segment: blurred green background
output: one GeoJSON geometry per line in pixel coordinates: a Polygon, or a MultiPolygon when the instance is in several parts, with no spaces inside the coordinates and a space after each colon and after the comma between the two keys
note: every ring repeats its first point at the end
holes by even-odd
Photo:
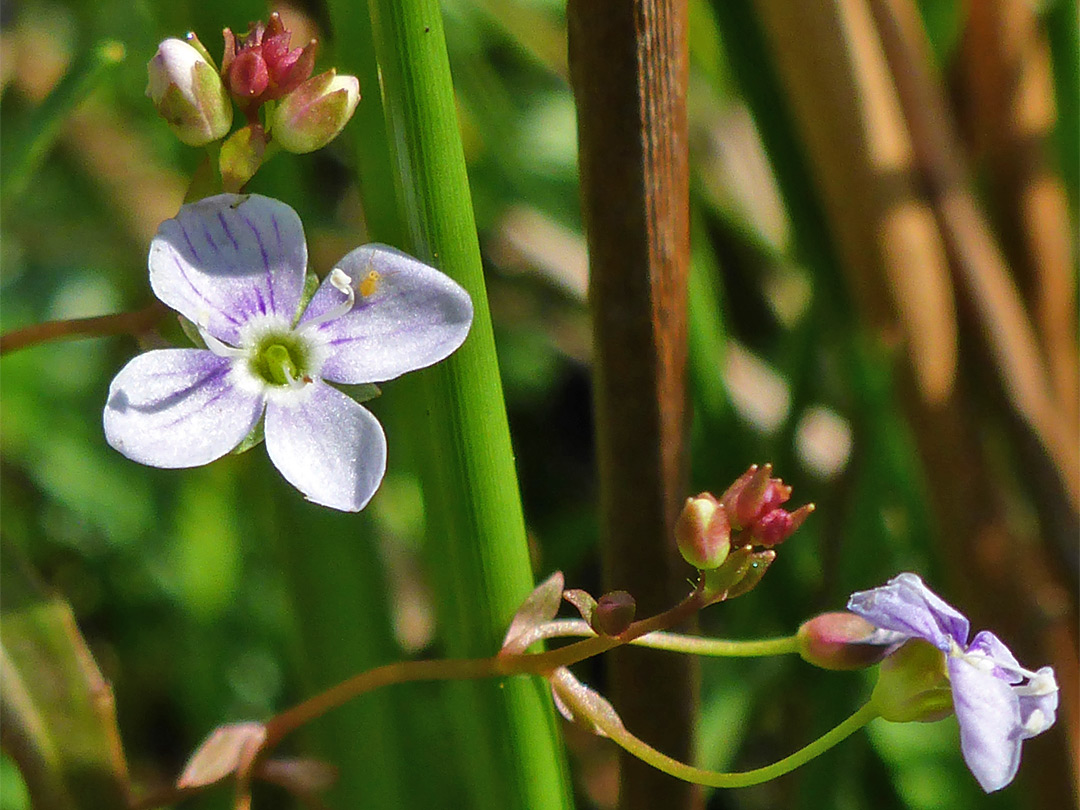
{"type": "MultiPolygon", "coordinates": [[[[754,593],[702,615],[702,631],[737,639],[787,634],[813,613],[841,607],[850,593],[911,569],[972,617],[975,628],[993,626],[1030,667],[1053,663],[1067,692],[1058,729],[1027,745],[1019,781],[998,795],[984,796],[961,761],[955,721],[899,726],[878,722],[823,758],[772,784],[709,796],[709,808],[1036,808],[1076,802],[1076,483],[1037,421],[1026,418],[1005,327],[983,318],[982,299],[955,274],[947,325],[874,300],[875,284],[857,266],[810,116],[817,102],[793,79],[775,4],[691,0],[689,29],[693,279],[691,288],[692,490],[720,491],[752,462],[770,461],[795,490],[794,502],[819,506],[754,593]],[[925,354],[949,369],[948,408],[920,382],[925,354]],[[945,407],[963,432],[939,436],[945,407]],[[935,446],[964,451],[943,460],[927,451],[935,446]]],[[[198,742],[218,723],[270,715],[361,669],[405,656],[440,654],[429,582],[440,562],[425,554],[421,469],[402,402],[409,383],[390,383],[370,406],[388,430],[391,460],[383,487],[360,519],[313,507],[280,479],[261,448],[195,470],[163,471],[132,464],[105,445],[100,416],[110,378],[140,348],[132,337],[45,344],[6,355],[0,365],[0,504],[6,569],[25,556],[48,591],[66,598],[115,698],[125,753],[137,785],[159,785],[174,777],[198,742]]],[[[599,590],[586,253],[579,210],[575,109],[567,79],[565,10],[558,0],[444,0],[444,20],[535,572],[565,571],[568,586],[599,590]]],[[[149,304],[145,252],[158,223],[176,212],[201,155],[177,142],[144,97],[145,65],[161,39],[194,29],[215,56],[224,25],[240,31],[267,9],[253,0],[217,4],[99,1],[2,3],[0,164],[5,171],[0,228],[0,326],[5,331],[45,320],[106,314],[149,304]],[[104,39],[122,42],[127,55],[61,123],[54,143],[22,189],[10,182],[44,101],[65,74],[104,39]]],[[[1055,418],[1075,438],[1076,281],[1078,65],[1076,4],[923,0],[920,17],[968,163],[970,187],[1011,267],[1014,293],[1054,386],[1055,418]],[[1035,99],[1017,154],[992,101],[1010,98],[1019,74],[1035,99]],[[1027,31],[1020,43],[993,38],[995,19],[1001,31],[1027,31]],[[1023,207],[1032,184],[1043,191],[1034,209],[1023,207]]],[[[469,755],[469,741],[446,733],[442,703],[446,685],[400,686],[334,714],[289,741],[290,753],[321,757],[341,769],[328,806],[468,807],[469,793],[456,762],[469,755]]],[[[702,663],[699,765],[741,770],[772,762],[829,729],[862,703],[870,676],[818,672],[795,660],[702,663]]],[[[378,187],[359,193],[353,170],[364,134],[354,122],[330,148],[308,156],[278,156],[249,187],[296,207],[306,226],[312,269],[321,274],[365,236],[365,214],[380,206],[378,187]]],[[[612,746],[564,727],[577,806],[613,808],[618,785],[612,746]]],[[[329,9],[317,2],[282,7],[299,43],[316,33],[323,42],[320,69],[349,47],[334,39],[329,9]]],[[[0,808],[28,807],[20,776],[6,756],[0,774],[0,808]]],[[[821,102],[843,57],[821,42],[821,102]]],[[[256,807],[294,807],[284,791],[259,787],[256,807]]],[[[228,807],[221,791],[189,801],[192,807],[228,807]]],[[[885,250],[882,273],[909,272],[885,250]]],[[[581,671],[599,685],[602,661],[581,671]]],[[[867,89],[867,115],[884,102],[867,89]]],[[[947,238],[947,266],[959,252],[947,238]]]]}

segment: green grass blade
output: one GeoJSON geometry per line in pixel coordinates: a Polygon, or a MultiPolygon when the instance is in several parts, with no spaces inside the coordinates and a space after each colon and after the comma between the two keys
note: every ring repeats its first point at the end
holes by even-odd
{"type": "MultiPolygon", "coordinates": [[[[383,103],[400,215],[401,246],[455,278],[471,295],[476,312],[472,332],[464,346],[447,361],[419,376],[415,426],[428,507],[429,558],[439,597],[442,628],[448,655],[487,655],[496,650],[509,618],[532,585],[522,512],[504,405],[438,3],[428,0],[374,0],[371,5],[375,52],[381,75],[383,103]]],[[[471,789],[471,807],[565,807],[569,801],[550,703],[543,684],[521,679],[503,684],[461,684],[450,688],[452,715],[463,738],[464,777],[471,789]]]]}

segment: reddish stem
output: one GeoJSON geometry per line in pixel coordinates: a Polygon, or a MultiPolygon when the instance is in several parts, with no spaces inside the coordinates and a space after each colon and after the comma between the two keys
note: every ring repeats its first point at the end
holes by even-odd
{"type": "Polygon", "coordinates": [[[159,302],[155,302],[141,310],[102,316],[46,322],[14,330],[0,336],[0,355],[46,342],[84,337],[100,337],[124,334],[138,335],[152,329],[169,310],[159,302]]]}

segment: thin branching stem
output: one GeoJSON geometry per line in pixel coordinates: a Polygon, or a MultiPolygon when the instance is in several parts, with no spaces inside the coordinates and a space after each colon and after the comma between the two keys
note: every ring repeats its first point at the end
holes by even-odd
{"type": "Polygon", "coordinates": [[[95,317],[50,321],[10,331],[0,336],[0,354],[6,354],[13,351],[52,341],[91,337],[102,337],[126,334],[139,335],[154,327],[169,310],[159,302],[155,302],[140,310],[95,317]]]}

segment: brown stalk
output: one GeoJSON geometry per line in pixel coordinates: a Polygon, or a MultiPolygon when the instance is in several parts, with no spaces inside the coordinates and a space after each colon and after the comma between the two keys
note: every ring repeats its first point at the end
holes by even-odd
{"type": "MultiPolygon", "coordinates": [[[[572,0],[568,5],[570,71],[577,105],[583,211],[590,257],[594,350],[594,389],[606,587],[631,591],[644,612],[654,612],[682,591],[688,571],[673,548],[673,529],[684,494],[686,411],[686,287],[689,251],[686,89],[688,77],[687,8],[680,0],[637,0],[617,3],[572,0]]],[[[691,759],[694,671],[690,661],[634,650],[618,650],[611,658],[612,701],[625,721],[662,750],[681,759],[691,759]]],[[[665,775],[628,756],[623,756],[620,803],[623,808],[700,807],[700,790],[665,775]]]]}
{"type": "Polygon", "coordinates": [[[1049,157],[1051,136],[1057,119],[1049,47],[1046,37],[1037,22],[1032,5],[1022,0],[968,1],[966,11],[962,82],[969,101],[960,111],[966,114],[965,126],[985,167],[988,190],[1004,251],[1017,277],[1028,308],[1032,312],[1058,402],[1068,422],[1075,425],[1080,417],[1080,368],[1075,341],[1077,295],[1066,192],[1060,175],[1053,169],[1049,157]]]}
{"type": "MultiPolygon", "coordinates": [[[[952,117],[945,105],[933,105],[909,92],[914,60],[909,53],[901,67],[894,47],[896,36],[880,30],[882,14],[893,10],[877,0],[838,0],[822,3],[789,3],[784,0],[755,0],[807,154],[861,317],[886,341],[896,334],[904,337],[903,398],[927,479],[944,559],[953,578],[952,589],[980,627],[993,627],[1028,663],[1054,663],[1063,689],[1063,721],[1055,731],[1031,742],[1025,755],[1029,791],[1038,795],[1041,806],[1068,806],[1072,799],[1061,726],[1073,727],[1077,674],[1071,601],[1059,575],[1048,564],[1044,548],[1028,536],[1020,536],[1006,520],[1003,488],[989,468],[969,395],[979,381],[971,356],[955,366],[955,382],[939,388],[927,384],[935,378],[913,331],[926,324],[956,340],[952,277],[962,302],[973,301],[984,340],[1014,404],[1032,424],[1047,429],[1045,403],[1051,402],[1037,343],[988,230],[962,181],[966,175],[955,151],[927,149],[928,135],[952,117]],[[897,280],[908,272],[949,289],[933,313],[915,320],[909,289],[897,280]],[[906,218],[906,241],[893,236],[906,218]]],[[[1057,439],[1046,433],[1048,449],[1057,439]]]]}
{"type": "Polygon", "coordinates": [[[154,327],[169,310],[159,302],[154,302],[143,309],[135,311],[94,317],[45,322],[10,331],[0,336],[0,354],[51,341],[125,334],[139,335],[154,327]]]}
{"type": "MultiPolygon", "coordinates": [[[[884,49],[897,81],[897,88],[944,235],[953,256],[959,285],[964,285],[978,319],[985,352],[993,358],[1009,401],[1032,429],[1059,473],[1068,501],[1042,505],[1048,509],[1074,516],[1067,535],[1075,542],[1075,515],[1080,493],[1080,444],[1075,425],[1056,399],[1040,346],[1004,257],[973,194],[968,189],[962,151],[940,82],[932,73],[933,58],[916,9],[910,0],[870,0],[884,49]]],[[[1032,542],[1008,549],[1003,559],[979,572],[988,582],[998,578],[1004,588],[1014,591],[1016,602],[1025,606],[1025,613],[1039,621],[1041,655],[1051,657],[1062,683],[1060,730],[1064,731],[1071,757],[1060,762],[1060,749],[1039,758],[1040,770],[1045,774],[1066,772],[1071,776],[1074,802],[1079,784],[1080,728],[1076,642],[1075,583],[1072,601],[1067,598],[1069,578],[1047,555],[1045,547],[1032,542]]],[[[1023,436],[1016,440],[1020,458],[1043,480],[1047,464],[1038,454],[1024,453],[1023,436]]],[[[1015,622],[1015,617],[992,602],[988,611],[1003,628],[1015,622]]],[[[1056,524],[1044,520],[1044,533],[1056,524]]],[[[1027,629],[1016,625],[1016,634],[1027,629]]]]}
{"type": "Polygon", "coordinates": [[[956,264],[957,282],[974,308],[985,349],[993,359],[1009,402],[1036,435],[1057,469],[1074,512],[1080,505],[1080,437],[1068,414],[1056,397],[1041,347],[1009,268],[979,204],[970,191],[960,144],[940,81],[931,74],[932,57],[917,12],[909,0],[870,0],[884,52],[896,82],[897,96],[911,132],[920,167],[927,182],[942,233],[956,264]]]}

